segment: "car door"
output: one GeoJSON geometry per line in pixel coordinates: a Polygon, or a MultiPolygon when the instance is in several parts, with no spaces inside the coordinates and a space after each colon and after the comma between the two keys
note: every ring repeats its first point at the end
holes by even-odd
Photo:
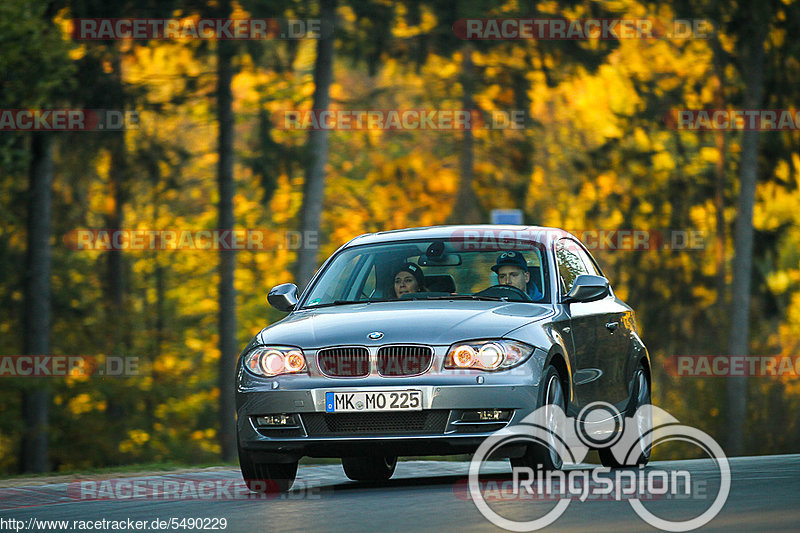
{"type": "MultiPolygon", "coordinates": [[[[573,343],[574,351],[571,358],[573,369],[573,405],[578,411],[593,401],[591,392],[591,382],[599,377],[599,369],[592,369],[590,361],[593,357],[592,348],[596,343],[596,318],[593,312],[595,307],[590,303],[573,303],[566,306],[569,319],[569,328],[573,343]]],[[[589,273],[580,257],[574,251],[575,246],[573,242],[566,239],[560,239],[555,245],[555,252],[562,298],[570,291],[576,278],[580,275],[589,273]]]]}
{"type": "MultiPolygon", "coordinates": [[[[572,311],[577,314],[584,314],[593,317],[587,320],[593,333],[585,333],[587,341],[582,347],[582,361],[579,368],[582,374],[584,393],[587,402],[604,401],[615,405],[620,411],[624,408],[628,398],[628,392],[624,377],[627,348],[627,344],[630,334],[627,327],[630,323],[625,316],[630,313],[630,309],[615,298],[612,291],[608,296],[597,301],[570,305],[572,311]]],[[[575,241],[569,240],[571,253],[578,257],[587,273],[600,276],[604,275],[586,250],[575,241]]]]}
{"type": "MultiPolygon", "coordinates": [[[[624,364],[624,356],[617,351],[619,335],[621,309],[617,309],[613,295],[603,299],[591,302],[577,302],[568,304],[567,308],[570,319],[570,327],[574,345],[573,364],[574,406],[579,410],[590,403],[597,401],[604,401],[616,405],[620,402],[618,384],[623,369],[617,367],[624,364]]],[[[569,292],[576,278],[581,274],[603,275],[578,242],[565,237],[556,242],[555,248],[562,293],[562,298],[569,292]]]]}

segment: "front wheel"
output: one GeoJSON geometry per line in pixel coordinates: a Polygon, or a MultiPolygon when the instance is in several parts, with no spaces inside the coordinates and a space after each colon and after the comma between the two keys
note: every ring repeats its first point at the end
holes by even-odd
{"type": "Polygon", "coordinates": [[[250,491],[261,493],[275,493],[288,491],[295,481],[299,462],[293,461],[282,463],[264,462],[258,461],[257,457],[239,446],[238,450],[240,466],[243,478],[250,491]]]}
{"type": "Polygon", "coordinates": [[[360,457],[342,457],[342,465],[345,473],[349,479],[356,481],[386,481],[392,476],[396,468],[397,456],[362,456],[360,457]]]}
{"type": "Polygon", "coordinates": [[[643,367],[639,365],[634,373],[632,396],[634,400],[630,410],[623,419],[623,432],[629,431],[630,423],[634,425],[638,439],[637,443],[638,449],[634,460],[624,464],[617,460],[610,448],[599,449],[598,454],[604,467],[617,468],[625,466],[641,466],[646,465],[650,458],[652,443],[652,419],[650,383],[643,367]]]}
{"type": "Polygon", "coordinates": [[[511,459],[512,467],[525,467],[533,469],[554,470],[560,470],[563,465],[563,461],[558,451],[561,447],[559,440],[563,433],[560,422],[563,418],[563,414],[566,410],[566,397],[562,381],[558,371],[554,366],[548,366],[545,370],[542,382],[543,386],[540,395],[540,405],[545,409],[544,416],[548,438],[548,444],[535,443],[527,445],[525,453],[522,457],[511,459]],[[556,408],[560,409],[561,413],[556,408]]]}

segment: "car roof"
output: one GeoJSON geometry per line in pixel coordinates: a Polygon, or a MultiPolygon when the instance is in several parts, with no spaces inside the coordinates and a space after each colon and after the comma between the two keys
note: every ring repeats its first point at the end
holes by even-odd
{"type": "Polygon", "coordinates": [[[559,237],[572,236],[567,232],[558,228],[536,226],[484,224],[480,225],[447,225],[401,229],[364,234],[353,239],[344,246],[345,248],[358,245],[391,242],[445,238],[461,235],[465,237],[469,236],[481,239],[492,239],[515,238],[545,243],[559,237]]]}

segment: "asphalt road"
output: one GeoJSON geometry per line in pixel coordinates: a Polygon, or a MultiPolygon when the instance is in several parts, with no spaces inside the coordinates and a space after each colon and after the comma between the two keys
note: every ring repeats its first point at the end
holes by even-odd
{"type": "MultiPolygon", "coordinates": [[[[451,531],[498,530],[478,510],[466,491],[468,462],[400,462],[392,480],[374,485],[347,481],[339,465],[301,466],[295,486],[290,493],[266,499],[247,492],[237,470],[219,468],[151,476],[85,479],[78,481],[21,486],[0,488],[0,530],[87,530],[80,527],[91,526],[93,530],[111,530],[115,526],[128,530],[137,520],[146,522],[144,531],[198,531],[197,525],[237,532],[284,531],[451,531]],[[155,518],[169,523],[169,527],[153,527],[155,518]],[[66,524],[45,524],[45,520],[67,520],[66,524]]],[[[702,531],[800,531],[800,455],[730,458],[732,477],[729,497],[721,511],[702,531]]],[[[667,520],[688,520],[708,509],[714,499],[721,476],[711,460],[652,462],[648,469],[685,470],[691,474],[692,495],[685,497],[644,501],[645,508],[667,520]]],[[[583,502],[574,499],[550,529],[561,531],[623,532],[658,531],[640,518],[627,501],[604,501],[591,499],[583,502]]],[[[491,508],[503,517],[518,520],[533,520],[544,515],[555,505],[553,501],[537,501],[510,495],[511,469],[507,462],[496,462],[485,469],[486,497],[491,508]]],[[[571,465],[567,471],[588,471],[589,465],[571,465]]]]}

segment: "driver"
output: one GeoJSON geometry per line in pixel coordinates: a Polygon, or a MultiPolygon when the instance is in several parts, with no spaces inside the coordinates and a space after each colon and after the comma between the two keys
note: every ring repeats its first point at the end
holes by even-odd
{"type": "Polygon", "coordinates": [[[530,282],[530,273],[528,269],[527,262],[522,253],[515,251],[505,251],[497,259],[496,264],[490,268],[497,274],[498,285],[506,285],[515,287],[528,295],[532,301],[539,301],[543,296],[536,285],[530,282]]]}
{"type": "Polygon", "coordinates": [[[425,283],[424,275],[420,267],[414,263],[408,262],[401,265],[395,272],[393,279],[395,296],[399,299],[403,294],[425,291],[424,283],[425,283]]]}

